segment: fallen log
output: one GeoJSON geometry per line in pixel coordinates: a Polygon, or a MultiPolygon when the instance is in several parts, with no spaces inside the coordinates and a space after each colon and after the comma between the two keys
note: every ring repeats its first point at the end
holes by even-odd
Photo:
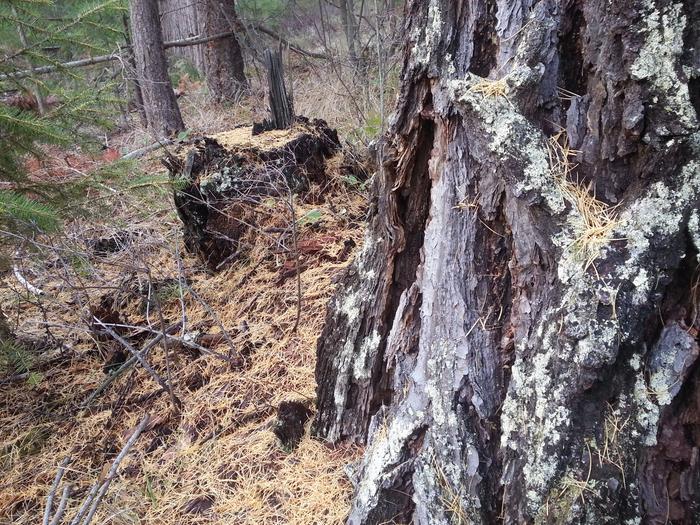
{"type": "Polygon", "coordinates": [[[305,195],[312,183],[321,184],[327,180],[326,159],[334,155],[340,146],[337,133],[322,120],[309,120],[299,116],[289,129],[267,130],[249,126],[238,127],[226,132],[196,140],[194,146],[163,159],[173,181],[175,206],[182,222],[186,249],[195,254],[212,270],[221,269],[223,261],[238,259],[232,255],[244,250],[239,241],[244,233],[256,224],[254,209],[268,198],[281,198],[288,202],[291,194],[305,195]]]}

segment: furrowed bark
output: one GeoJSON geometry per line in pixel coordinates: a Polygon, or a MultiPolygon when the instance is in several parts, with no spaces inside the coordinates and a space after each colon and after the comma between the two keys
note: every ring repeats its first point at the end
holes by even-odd
{"type": "MultiPolygon", "coordinates": [[[[209,0],[158,0],[163,39],[174,41],[195,37],[199,35],[206,36],[211,33],[202,33],[203,19],[200,4],[209,0]]],[[[181,48],[177,47],[169,51],[168,56],[182,57],[191,63],[195,69],[204,75],[206,66],[205,57],[206,45],[194,45],[181,48]]]]}
{"type": "MultiPolygon", "coordinates": [[[[204,47],[204,65],[207,84],[211,95],[217,101],[229,100],[234,102],[247,90],[247,82],[244,70],[245,66],[241,49],[238,39],[235,34],[228,38],[216,40],[209,43],[204,47]]],[[[204,35],[210,35],[219,34],[234,28],[236,20],[235,4],[234,0],[199,0],[198,8],[201,28],[204,35]]]]}
{"type": "Polygon", "coordinates": [[[356,493],[348,523],[412,522],[417,523],[692,523],[699,513],[700,389],[697,301],[700,183],[698,117],[698,39],[696,2],[590,0],[533,2],[417,0],[407,6],[406,48],[399,100],[384,150],[389,155],[375,183],[375,203],[363,250],[344,277],[328,311],[326,325],[318,343],[318,411],[313,430],[323,438],[368,443],[365,457],[356,470],[356,493]]]}
{"type": "Polygon", "coordinates": [[[130,0],[130,15],[134,56],[137,68],[137,77],[142,92],[148,128],[158,137],[166,137],[184,129],[184,125],[170,80],[167,69],[157,2],[145,0],[130,0]]]}

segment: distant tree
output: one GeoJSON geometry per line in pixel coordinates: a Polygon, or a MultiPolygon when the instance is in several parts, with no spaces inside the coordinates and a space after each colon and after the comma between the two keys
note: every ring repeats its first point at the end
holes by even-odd
{"type": "Polygon", "coordinates": [[[343,22],[343,27],[348,48],[348,57],[353,67],[357,67],[358,63],[358,51],[357,51],[359,36],[359,27],[355,11],[354,0],[340,0],[340,6],[343,22]]]}
{"type": "Polygon", "coordinates": [[[142,91],[148,128],[159,137],[166,137],[184,129],[184,125],[180,111],[168,73],[161,29],[158,4],[157,0],[130,0],[130,11],[133,47],[137,70],[137,76],[142,91]]]}
{"type": "MultiPolygon", "coordinates": [[[[217,101],[226,100],[236,100],[247,88],[247,82],[244,70],[244,62],[240,44],[237,37],[233,35],[227,38],[211,41],[204,46],[204,71],[208,88],[212,97],[217,101]]],[[[235,9],[235,0],[199,0],[198,7],[198,18],[202,36],[211,36],[231,31],[240,26],[235,9]]]]}
{"type": "MultiPolygon", "coordinates": [[[[199,3],[205,0],[158,0],[160,12],[163,41],[175,41],[202,35],[199,17],[199,3]]],[[[190,64],[203,76],[205,72],[204,65],[204,44],[185,47],[178,47],[168,50],[168,56],[182,58],[190,64]]]]}

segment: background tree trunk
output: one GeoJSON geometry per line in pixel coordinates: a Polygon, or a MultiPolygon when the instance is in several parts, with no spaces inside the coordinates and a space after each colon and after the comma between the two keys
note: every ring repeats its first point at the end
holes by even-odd
{"type": "Polygon", "coordinates": [[[351,65],[356,69],[358,65],[358,56],[357,49],[359,33],[357,20],[355,13],[354,0],[341,0],[340,5],[341,13],[343,21],[343,27],[348,48],[348,55],[351,65]]]}
{"type": "Polygon", "coordinates": [[[452,523],[692,523],[699,510],[700,390],[697,253],[700,246],[698,135],[699,80],[698,2],[657,1],[547,0],[538,2],[414,0],[407,5],[405,61],[396,112],[385,146],[383,168],[375,179],[375,198],[364,248],[342,280],[317,347],[318,410],[313,431],[330,440],[368,441],[364,460],[356,468],[356,494],[348,523],[410,522],[429,525],[452,523]]]}
{"type": "MultiPolygon", "coordinates": [[[[198,6],[201,0],[159,0],[163,41],[171,41],[180,40],[190,37],[203,36],[198,6]]],[[[205,45],[190,46],[173,48],[168,51],[169,56],[184,57],[203,77],[205,73],[205,45]]]]}
{"type": "MultiPolygon", "coordinates": [[[[131,86],[133,93],[133,97],[131,103],[135,106],[140,118],[142,126],[147,127],[148,123],[145,110],[143,96],[140,84],[136,73],[137,68],[133,53],[128,55],[128,63],[130,67],[129,75],[132,79],[131,86]]],[[[125,42],[128,47],[132,46],[131,30],[128,18],[124,13],[123,19],[125,42]]]]}
{"type": "MultiPolygon", "coordinates": [[[[217,40],[204,45],[204,63],[206,79],[211,96],[217,101],[226,100],[238,100],[243,92],[248,88],[244,68],[244,61],[240,45],[236,36],[225,39],[217,40]]],[[[198,9],[202,36],[214,35],[233,30],[241,24],[236,24],[235,0],[200,0],[198,9]]]]}
{"type": "Polygon", "coordinates": [[[137,70],[137,76],[143,97],[148,127],[154,133],[160,137],[168,136],[184,129],[184,125],[171,83],[168,74],[157,2],[148,0],[130,0],[130,14],[134,54],[137,70]]]}

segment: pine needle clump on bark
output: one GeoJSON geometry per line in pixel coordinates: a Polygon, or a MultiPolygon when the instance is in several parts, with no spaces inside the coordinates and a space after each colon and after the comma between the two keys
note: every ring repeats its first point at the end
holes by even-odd
{"type": "Polygon", "coordinates": [[[547,147],[551,172],[564,198],[576,212],[576,222],[574,226],[574,239],[569,247],[583,266],[584,271],[591,267],[600,254],[601,250],[612,240],[612,233],[619,224],[616,211],[617,206],[610,206],[596,198],[592,184],[584,185],[577,181],[572,181],[572,175],[576,166],[571,160],[579,152],[570,148],[566,132],[562,130],[557,133],[548,140],[547,147]]]}
{"type": "Polygon", "coordinates": [[[510,104],[510,101],[507,96],[508,90],[507,77],[502,77],[504,78],[494,80],[492,79],[482,79],[475,83],[470,89],[471,91],[482,95],[488,98],[497,98],[501,97],[506,99],[510,104]]]}

